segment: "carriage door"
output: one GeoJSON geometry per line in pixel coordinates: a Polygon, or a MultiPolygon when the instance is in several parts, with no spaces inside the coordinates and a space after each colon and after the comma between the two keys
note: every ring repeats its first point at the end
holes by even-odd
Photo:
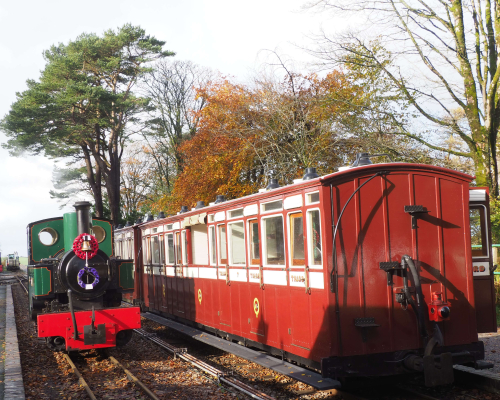
{"type": "Polygon", "coordinates": [[[151,284],[150,280],[152,273],[151,263],[150,244],[150,237],[143,237],[142,249],[143,259],[143,266],[144,270],[143,275],[143,295],[146,308],[152,306],[152,297],[154,293],[151,284]]]}
{"type": "Polygon", "coordinates": [[[497,332],[494,282],[492,248],[489,206],[489,194],[486,188],[470,188],[470,219],[473,273],[473,280],[477,325],[478,333],[493,332],[497,332]]]}
{"type": "MultiPolygon", "coordinates": [[[[150,278],[150,296],[149,296],[151,305],[150,306],[155,310],[159,311],[160,309],[158,301],[158,293],[162,291],[159,289],[160,281],[161,261],[159,236],[155,235],[150,237],[150,243],[151,265],[152,263],[150,278]]],[[[157,228],[153,228],[154,232],[157,228]]]]}

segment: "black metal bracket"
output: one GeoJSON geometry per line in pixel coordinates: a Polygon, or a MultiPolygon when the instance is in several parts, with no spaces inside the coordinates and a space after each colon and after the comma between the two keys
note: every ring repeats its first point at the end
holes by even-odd
{"type": "Polygon", "coordinates": [[[412,229],[416,229],[418,227],[417,224],[417,220],[420,216],[420,214],[427,213],[429,213],[429,211],[425,209],[425,207],[421,205],[405,205],[404,208],[405,213],[409,213],[411,215],[412,219],[412,229]]]}
{"type": "Polygon", "coordinates": [[[357,328],[361,328],[361,330],[362,340],[364,344],[367,340],[366,329],[369,328],[373,328],[378,327],[381,325],[375,323],[375,318],[373,317],[366,317],[364,318],[355,318],[354,320],[354,324],[357,328]]]}
{"type": "Polygon", "coordinates": [[[453,360],[452,353],[443,353],[439,355],[429,355],[423,357],[423,361],[425,384],[428,387],[432,387],[440,385],[445,385],[453,383],[454,379],[453,360]]]}
{"type": "Polygon", "coordinates": [[[98,324],[97,329],[93,329],[93,324],[84,326],[84,345],[101,344],[106,344],[106,329],[105,324],[98,324]]]}
{"type": "Polygon", "coordinates": [[[394,271],[400,270],[404,270],[400,263],[396,261],[391,261],[393,262],[381,262],[379,263],[380,269],[385,271],[387,274],[387,285],[390,286],[393,284],[393,279],[392,279],[394,271]]]}

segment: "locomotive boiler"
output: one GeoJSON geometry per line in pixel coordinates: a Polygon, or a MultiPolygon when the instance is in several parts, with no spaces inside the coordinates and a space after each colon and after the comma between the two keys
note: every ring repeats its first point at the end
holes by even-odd
{"type": "Polygon", "coordinates": [[[138,307],[120,308],[122,296],[133,291],[134,281],[132,260],[119,260],[114,256],[113,235],[113,228],[110,221],[99,218],[90,219],[90,202],[78,202],[74,205],[76,212],[66,214],[62,217],[33,222],[27,226],[28,242],[29,311],[31,318],[37,322],[38,337],[45,337],[48,345],[55,350],[80,350],[111,347],[125,345],[131,338],[133,329],[140,327],[140,311],[138,307]]]}

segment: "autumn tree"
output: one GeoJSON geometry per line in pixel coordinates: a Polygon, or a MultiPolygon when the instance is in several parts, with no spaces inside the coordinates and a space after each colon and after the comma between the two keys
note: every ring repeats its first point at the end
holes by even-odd
{"type": "MultiPolygon", "coordinates": [[[[198,200],[213,201],[217,193],[233,198],[249,194],[266,185],[268,178],[277,177],[283,185],[302,175],[306,167],[316,167],[321,174],[333,172],[334,168],[345,163],[356,152],[366,147],[362,136],[370,123],[372,115],[366,112],[366,102],[370,99],[363,87],[355,84],[344,74],[339,71],[333,71],[324,77],[287,72],[284,78],[278,80],[273,77],[259,77],[252,86],[237,85],[226,80],[209,85],[199,91],[199,95],[205,99],[207,105],[199,112],[200,120],[197,134],[180,147],[185,164],[183,172],[175,183],[173,196],[162,199],[158,206],[167,206],[170,202],[177,209],[183,199],[189,206],[198,200]]],[[[378,149],[381,145],[374,142],[371,146],[378,149]]]]}
{"type": "Polygon", "coordinates": [[[139,78],[149,71],[153,61],[174,54],[162,49],[164,42],[146,34],[143,29],[127,24],[115,31],[109,30],[101,36],[93,34],[83,34],[74,41],[52,47],[44,53],[46,64],[39,81],[31,80],[27,81],[28,90],[17,94],[17,99],[2,122],[1,127],[9,139],[5,146],[15,156],[26,150],[32,154],[42,153],[51,158],[72,157],[77,164],[80,160],[85,163],[87,181],[91,188],[95,201],[96,214],[100,216],[103,212],[103,185],[106,191],[112,220],[118,221],[120,213],[120,166],[124,147],[138,120],[138,115],[145,110],[149,99],[134,94],[134,88],[139,78]]]}
{"type": "Polygon", "coordinates": [[[331,10],[338,16],[348,13],[366,17],[363,22],[359,21],[357,25],[364,27],[363,31],[333,36],[323,33],[319,39],[320,45],[316,53],[328,67],[342,65],[348,68],[361,68],[372,73],[384,75],[391,83],[394,91],[402,95],[421,120],[411,124],[401,124],[391,133],[409,138],[435,151],[473,160],[477,185],[490,185],[494,194],[498,196],[497,138],[500,124],[499,67],[498,69],[499,8],[496,2],[477,0],[466,2],[462,0],[441,1],[407,0],[315,0],[308,5],[318,10],[331,10]],[[445,136],[451,135],[462,142],[463,146],[454,147],[444,146],[441,139],[443,132],[445,136]],[[464,115],[467,123],[462,124],[459,115],[464,115]]]}

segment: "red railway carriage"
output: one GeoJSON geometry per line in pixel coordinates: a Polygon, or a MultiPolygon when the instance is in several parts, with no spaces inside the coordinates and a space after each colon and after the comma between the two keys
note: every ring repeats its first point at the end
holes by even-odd
{"type": "Polygon", "coordinates": [[[197,207],[173,216],[139,224],[117,231],[118,248],[134,252],[136,271],[134,299],[145,309],[269,351],[318,369],[327,377],[374,376],[424,370],[428,385],[447,383],[453,379],[452,364],[479,365],[484,356],[483,344],[478,339],[478,331],[496,331],[491,261],[487,189],[469,190],[471,176],[443,168],[425,165],[392,163],[361,166],[321,177],[308,175],[309,179],[230,201],[220,199],[206,207],[200,202],[197,207]]]}

